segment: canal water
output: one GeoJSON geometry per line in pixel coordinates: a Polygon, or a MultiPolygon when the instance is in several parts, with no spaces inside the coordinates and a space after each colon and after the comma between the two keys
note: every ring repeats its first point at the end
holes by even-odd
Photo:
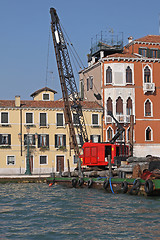
{"type": "Polygon", "coordinates": [[[98,239],[116,239],[118,240],[123,239],[127,240],[134,239],[138,240],[143,239],[149,240],[152,239],[160,240],[160,197],[153,198],[149,197],[143,197],[119,194],[111,194],[107,193],[102,190],[88,189],[81,189],[67,188],[60,186],[56,186],[50,187],[46,184],[29,184],[0,184],[0,239],[34,239],[38,240],[43,239],[65,239],[89,239],[93,240],[98,239]]]}

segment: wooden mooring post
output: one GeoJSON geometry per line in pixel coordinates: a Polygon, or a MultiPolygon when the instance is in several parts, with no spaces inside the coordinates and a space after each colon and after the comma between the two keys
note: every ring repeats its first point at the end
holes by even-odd
{"type": "Polygon", "coordinates": [[[108,159],[109,171],[109,178],[113,177],[112,176],[112,172],[111,161],[111,155],[108,155],[108,159]]]}
{"type": "Polygon", "coordinates": [[[67,159],[68,171],[68,177],[71,177],[70,166],[69,159],[67,159]]]}

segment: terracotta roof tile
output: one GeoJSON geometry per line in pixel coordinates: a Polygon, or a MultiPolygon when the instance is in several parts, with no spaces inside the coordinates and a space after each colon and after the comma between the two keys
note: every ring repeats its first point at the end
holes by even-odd
{"type": "MultiPolygon", "coordinates": [[[[62,101],[41,101],[25,100],[21,100],[21,107],[24,108],[52,108],[54,109],[59,108],[63,109],[64,107],[64,102],[62,101]]],[[[90,101],[83,101],[84,102],[81,102],[83,110],[84,109],[102,109],[96,102],[90,101]]],[[[13,100],[0,100],[0,108],[14,108],[15,106],[15,101],[13,100]]]]}
{"type": "Polygon", "coordinates": [[[127,52],[122,52],[124,53],[117,53],[110,55],[107,56],[107,58],[120,58],[118,57],[123,58],[136,58],[139,56],[132,54],[131,54],[127,52]]]}
{"type": "Polygon", "coordinates": [[[145,36],[141,38],[134,40],[133,39],[133,43],[134,41],[145,42],[156,43],[160,43],[160,35],[148,35],[146,36],[145,36]]]}

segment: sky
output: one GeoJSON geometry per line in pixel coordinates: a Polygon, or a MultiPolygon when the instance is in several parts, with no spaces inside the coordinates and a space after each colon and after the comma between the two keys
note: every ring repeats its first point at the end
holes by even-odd
{"type": "MultiPolygon", "coordinates": [[[[128,43],[128,37],[131,36],[135,39],[145,36],[149,34],[154,35],[159,35],[160,0],[136,0],[132,1],[126,0],[79,0],[0,0],[0,80],[1,84],[0,91],[0,100],[14,99],[16,95],[20,95],[22,100],[31,100],[30,95],[35,91],[46,86],[55,90],[58,92],[55,97],[56,100],[61,97],[60,83],[58,73],[50,28],[50,24],[51,20],[49,11],[51,7],[55,8],[62,24],[84,65],[87,68],[87,55],[90,51],[91,45],[91,39],[95,39],[95,36],[102,31],[108,35],[110,30],[113,29],[114,33],[119,34],[123,33],[124,45],[128,43]]],[[[75,77],[78,85],[78,69],[74,69],[75,77]]]]}

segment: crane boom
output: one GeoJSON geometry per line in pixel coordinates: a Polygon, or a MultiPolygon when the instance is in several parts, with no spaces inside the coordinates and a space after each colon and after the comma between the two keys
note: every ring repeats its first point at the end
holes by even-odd
{"type": "Polygon", "coordinates": [[[70,135],[75,153],[77,155],[79,155],[79,148],[77,142],[75,131],[72,119],[72,113],[75,113],[77,122],[76,125],[77,132],[79,137],[81,146],[83,146],[84,142],[88,141],[88,137],[85,124],[84,117],[82,112],[82,108],[78,94],[76,83],[73,72],[71,64],[67,47],[58,16],[55,9],[54,8],[50,8],[51,20],[51,27],[54,46],[57,64],[59,75],[61,85],[62,93],[64,104],[64,110],[65,122],[69,125],[69,129],[70,135]],[[70,101],[69,102],[70,96],[72,101],[70,101]]]}

